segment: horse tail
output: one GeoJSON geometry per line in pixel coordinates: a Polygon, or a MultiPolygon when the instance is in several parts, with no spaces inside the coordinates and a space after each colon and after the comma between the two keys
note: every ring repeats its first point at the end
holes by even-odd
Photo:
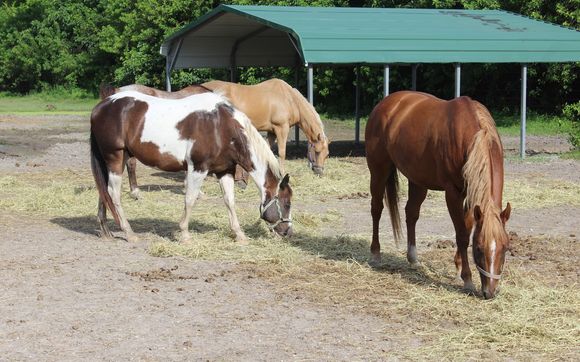
{"type": "Polygon", "coordinates": [[[386,192],[384,198],[389,210],[390,217],[395,241],[397,248],[401,239],[401,226],[399,210],[398,206],[399,202],[399,198],[398,195],[399,191],[399,187],[398,174],[397,169],[394,169],[388,177],[386,187],[386,192]]]}
{"type": "Polygon", "coordinates": [[[108,169],[93,132],[91,131],[90,135],[91,147],[91,167],[101,201],[109,208],[117,224],[120,224],[120,218],[115,207],[114,208],[113,202],[107,190],[108,186],[108,169]]]}
{"type": "Polygon", "coordinates": [[[103,100],[108,97],[116,93],[117,89],[111,85],[109,84],[101,84],[99,88],[99,95],[101,100],[103,100]]]}

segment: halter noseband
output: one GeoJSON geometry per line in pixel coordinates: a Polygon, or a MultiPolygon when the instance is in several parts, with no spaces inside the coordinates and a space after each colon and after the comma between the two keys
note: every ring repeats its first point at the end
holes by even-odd
{"type": "Polygon", "coordinates": [[[475,263],[475,265],[478,271],[483,275],[491,279],[501,280],[501,274],[497,275],[486,271],[482,268],[477,265],[477,263],[475,263]]]}
{"type": "MultiPolygon", "coordinates": [[[[310,152],[307,152],[307,156],[309,164],[309,166],[312,170],[322,172],[324,169],[324,167],[316,165],[315,161],[316,160],[312,158],[310,152]]],[[[308,148],[310,149],[314,148],[314,144],[310,142],[308,142],[308,148]]],[[[316,153],[315,149],[314,152],[315,153],[316,153]]]]}
{"type": "Polygon", "coordinates": [[[288,223],[290,227],[292,224],[291,218],[283,218],[278,196],[273,197],[266,205],[260,205],[260,215],[263,220],[268,224],[270,231],[273,231],[275,227],[282,223],[288,223]],[[272,205],[276,205],[279,217],[276,222],[271,223],[264,218],[265,213],[272,205]]]}

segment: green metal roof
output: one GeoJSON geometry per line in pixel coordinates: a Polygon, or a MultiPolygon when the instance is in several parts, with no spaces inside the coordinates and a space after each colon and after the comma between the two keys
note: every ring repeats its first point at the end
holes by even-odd
{"type": "Polygon", "coordinates": [[[226,66],[236,57],[236,65],[283,65],[296,64],[296,56],[303,64],[404,63],[435,63],[512,62],[519,63],[580,61],[580,32],[500,10],[461,10],[305,7],[255,6],[237,6],[222,5],[167,38],[161,48],[161,53],[167,55],[176,48],[177,42],[181,39],[184,46],[177,52],[176,67],[181,68],[193,66],[226,66]]]}

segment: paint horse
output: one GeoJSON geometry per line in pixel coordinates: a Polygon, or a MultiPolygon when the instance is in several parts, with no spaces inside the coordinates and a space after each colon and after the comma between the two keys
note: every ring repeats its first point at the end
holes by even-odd
{"type": "Polygon", "coordinates": [[[261,199],[260,208],[261,218],[267,222],[271,230],[282,236],[293,234],[290,213],[292,193],[288,175],[282,177],[278,161],[271,151],[267,143],[243,113],[233,107],[225,98],[213,93],[203,93],[180,99],[161,99],[133,91],[126,91],[109,96],[94,108],[91,115],[91,166],[99,194],[99,205],[98,218],[103,236],[113,237],[106,223],[106,207],[110,210],[115,220],[126,234],[127,241],[137,240],[126,218],[121,203],[121,177],[126,159],[133,156],[146,165],[170,172],[186,171],[185,183],[186,189],[184,214],[179,225],[183,241],[191,240],[188,228],[191,211],[203,181],[210,172],[218,177],[229,214],[230,226],[238,242],[247,244],[247,239],[240,227],[234,208],[233,174],[237,163],[246,169],[253,178],[259,190],[261,199]]]}
{"type": "MultiPolygon", "coordinates": [[[[180,99],[195,94],[211,92],[209,89],[199,85],[192,85],[175,92],[168,92],[138,84],[133,84],[117,88],[107,85],[101,85],[99,92],[101,100],[103,100],[113,94],[125,91],[136,91],[148,95],[161,98],[172,99],[180,99]]],[[[140,190],[137,183],[136,174],[136,159],[133,157],[129,157],[126,162],[127,169],[130,187],[130,194],[133,199],[139,199],[140,190]]]]}
{"type": "Polygon", "coordinates": [[[314,108],[302,95],[299,91],[280,79],[271,79],[255,85],[244,85],[221,81],[212,81],[204,83],[202,85],[228,98],[236,108],[247,114],[256,128],[260,131],[266,131],[271,146],[277,140],[279,157],[283,166],[286,155],[286,145],[289,133],[290,127],[298,124],[308,138],[309,144],[308,158],[311,169],[318,175],[322,175],[324,170],[324,163],[329,154],[328,147],[329,142],[324,132],[323,125],[318,114],[314,108]]]}
{"type": "Polygon", "coordinates": [[[494,297],[502,272],[509,240],[505,227],[511,211],[510,203],[502,212],[503,168],[503,148],[493,120],[489,112],[483,105],[464,96],[447,102],[426,93],[404,91],[390,94],[376,106],[370,115],[365,134],[366,157],[371,176],[371,209],[373,224],[373,232],[371,248],[372,262],[380,262],[379,226],[385,193],[395,239],[399,241],[401,231],[398,207],[398,170],[409,179],[408,200],[405,208],[407,229],[407,258],[410,263],[416,263],[415,226],[428,189],[445,191],[446,204],[455,229],[457,246],[455,264],[467,290],[474,290],[467,252],[471,232],[474,262],[480,274],[483,294],[486,299],[494,297]]]}

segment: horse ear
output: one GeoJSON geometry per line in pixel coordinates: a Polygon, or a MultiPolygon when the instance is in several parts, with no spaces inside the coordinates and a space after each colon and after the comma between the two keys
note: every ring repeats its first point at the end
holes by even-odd
{"type": "Polygon", "coordinates": [[[501,212],[500,217],[504,225],[508,220],[509,220],[511,212],[511,206],[509,202],[508,202],[505,209],[501,212]]]}
{"type": "Polygon", "coordinates": [[[286,174],[283,178],[280,184],[280,188],[282,189],[288,186],[289,182],[289,174],[286,174]]]}
{"type": "Polygon", "coordinates": [[[474,218],[476,222],[477,223],[479,224],[482,220],[483,219],[483,215],[481,209],[479,205],[476,205],[474,208],[473,212],[474,214],[474,218]]]}

